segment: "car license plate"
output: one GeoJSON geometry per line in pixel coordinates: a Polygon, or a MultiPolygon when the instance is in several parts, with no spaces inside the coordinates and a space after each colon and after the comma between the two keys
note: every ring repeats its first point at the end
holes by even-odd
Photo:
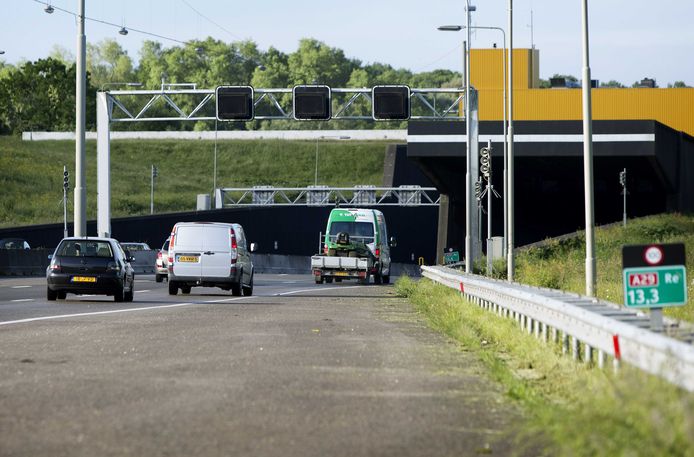
{"type": "Polygon", "coordinates": [[[196,263],[198,262],[198,256],[179,256],[178,259],[179,262],[183,262],[196,263]]]}
{"type": "Polygon", "coordinates": [[[72,282],[96,282],[96,277],[95,277],[76,276],[72,277],[72,282]]]}
{"type": "Polygon", "coordinates": [[[348,272],[338,271],[333,274],[336,276],[348,276],[348,272]]]}

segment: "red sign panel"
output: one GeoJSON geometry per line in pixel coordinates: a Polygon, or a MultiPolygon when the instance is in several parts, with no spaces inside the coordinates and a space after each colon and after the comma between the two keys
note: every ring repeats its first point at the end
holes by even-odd
{"type": "Polygon", "coordinates": [[[628,278],[630,288],[631,287],[654,287],[658,285],[658,272],[642,272],[640,273],[629,273],[628,278]]]}

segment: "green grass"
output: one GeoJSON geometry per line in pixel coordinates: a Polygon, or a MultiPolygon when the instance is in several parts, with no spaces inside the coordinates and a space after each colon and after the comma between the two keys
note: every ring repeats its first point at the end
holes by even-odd
{"type": "Polygon", "coordinates": [[[660,379],[623,366],[615,376],[611,369],[601,370],[577,363],[562,355],[559,346],[545,344],[521,330],[513,320],[501,318],[461,298],[457,292],[424,279],[418,282],[404,278],[395,283],[399,295],[406,296],[429,321],[431,326],[459,342],[464,350],[475,352],[488,367],[490,375],[505,388],[507,395],[523,407],[527,419],[519,433],[518,454],[535,453],[539,447],[546,456],[610,456],[694,456],[694,395],[683,391],[660,379]]]}
{"type": "MultiPolygon", "coordinates": [[[[334,186],[382,185],[385,142],[338,142],[290,141],[268,140],[264,141],[219,141],[217,148],[217,187],[250,187],[256,185],[270,185],[286,187],[303,187],[314,184],[316,147],[319,155],[318,184],[334,186]]],[[[214,141],[134,140],[111,141],[111,210],[114,217],[148,214],[150,206],[150,165],[156,165],[160,173],[155,185],[155,212],[170,212],[195,210],[197,194],[211,194],[213,187],[214,141]]],[[[75,145],[73,141],[26,142],[14,137],[0,135],[0,227],[62,222],[62,173],[65,164],[70,172],[71,188],[74,184],[75,145]]],[[[86,141],[87,218],[96,219],[96,141],[86,141]]],[[[67,218],[72,219],[71,205],[67,218]]]]}
{"type": "MultiPolygon", "coordinates": [[[[686,251],[686,267],[689,272],[694,271],[694,217],[677,214],[666,214],[638,219],[629,220],[625,229],[621,225],[596,229],[595,240],[597,283],[597,297],[616,303],[624,303],[622,276],[621,249],[623,245],[684,242],[686,251]]],[[[562,241],[551,241],[546,246],[531,248],[519,252],[516,258],[516,281],[523,283],[585,294],[585,233],[578,237],[562,241]]],[[[694,322],[694,277],[690,274],[687,286],[688,304],[682,307],[670,307],[665,309],[665,314],[678,319],[694,322]]]]}

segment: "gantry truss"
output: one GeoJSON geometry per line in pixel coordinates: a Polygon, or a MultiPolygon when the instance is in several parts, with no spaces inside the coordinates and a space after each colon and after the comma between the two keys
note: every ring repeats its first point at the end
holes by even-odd
{"type": "MultiPolygon", "coordinates": [[[[109,118],[111,122],[171,121],[215,121],[215,89],[162,89],[160,90],[129,90],[105,92],[109,102],[109,118]]],[[[456,88],[429,88],[419,89],[413,88],[410,95],[412,119],[453,119],[461,120],[463,111],[464,89],[456,88]]],[[[371,88],[331,88],[333,109],[331,120],[372,120],[372,105],[371,88]]],[[[254,87],[255,120],[292,120],[292,88],[264,89],[254,87]]]]}
{"type": "Polygon", "coordinates": [[[216,189],[215,198],[215,209],[244,206],[331,206],[352,207],[375,206],[439,206],[440,197],[436,188],[415,186],[385,187],[377,187],[368,186],[342,187],[314,186],[302,187],[290,187],[256,186],[249,188],[226,188],[216,189]]]}

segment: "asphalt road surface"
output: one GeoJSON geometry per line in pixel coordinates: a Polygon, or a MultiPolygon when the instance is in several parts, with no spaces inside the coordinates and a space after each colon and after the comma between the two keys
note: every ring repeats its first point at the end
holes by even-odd
{"type": "Polygon", "coordinates": [[[522,417],[487,376],[481,361],[430,329],[406,300],[396,297],[391,286],[357,286],[352,282],[315,286],[311,276],[257,275],[253,297],[234,297],[220,289],[194,288],[190,295],[168,296],[166,283],[156,283],[151,276],[138,276],[134,303],[114,303],[112,297],[68,295],[67,301],[46,302],[44,278],[0,278],[0,456],[426,456],[509,455],[514,448],[514,432],[522,417]]]}

